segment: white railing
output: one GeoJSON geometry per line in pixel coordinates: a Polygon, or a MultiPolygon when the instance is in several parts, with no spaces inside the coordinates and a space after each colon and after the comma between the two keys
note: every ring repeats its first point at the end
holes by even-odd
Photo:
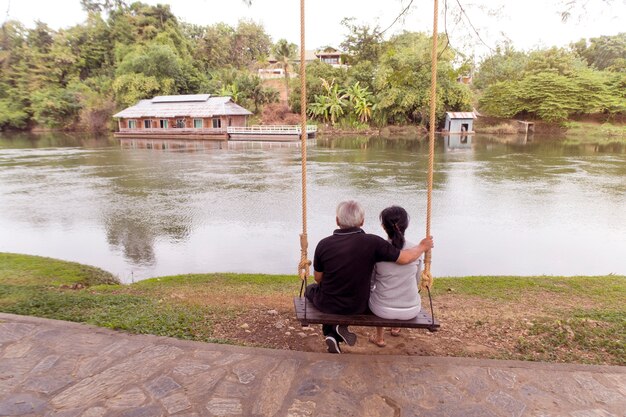
{"type": "MultiPolygon", "coordinates": [[[[275,134],[279,135],[300,134],[301,130],[301,126],[297,125],[254,125],[256,126],[242,127],[227,127],[227,133],[232,134],[275,134]]],[[[306,125],[306,133],[313,133],[317,131],[317,125],[306,125]]]]}
{"type": "Polygon", "coordinates": [[[220,128],[120,128],[119,133],[146,134],[172,134],[183,133],[206,134],[221,134],[226,133],[226,129],[220,128]]]}

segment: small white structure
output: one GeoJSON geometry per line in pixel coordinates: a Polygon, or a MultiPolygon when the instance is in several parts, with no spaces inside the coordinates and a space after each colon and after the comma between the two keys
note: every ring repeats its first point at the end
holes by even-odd
{"type": "Polygon", "coordinates": [[[474,133],[473,126],[473,121],[476,117],[473,112],[446,112],[445,129],[448,133],[465,134],[474,133]]]}

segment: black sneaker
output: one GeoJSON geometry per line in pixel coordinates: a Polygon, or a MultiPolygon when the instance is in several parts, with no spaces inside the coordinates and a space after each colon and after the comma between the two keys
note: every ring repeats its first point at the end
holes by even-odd
{"type": "Polygon", "coordinates": [[[341,354],[341,351],[337,342],[335,338],[331,336],[325,336],[325,341],[327,345],[327,349],[329,353],[341,354]]]}
{"type": "Polygon", "coordinates": [[[344,325],[337,325],[335,329],[336,333],[340,336],[341,340],[350,346],[354,346],[357,340],[357,336],[356,334],[349,331],[348,326],[344,325]]]}

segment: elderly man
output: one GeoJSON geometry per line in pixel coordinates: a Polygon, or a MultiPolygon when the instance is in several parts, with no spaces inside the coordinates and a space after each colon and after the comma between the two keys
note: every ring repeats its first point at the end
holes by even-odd
{"type": "MultiPolygon", "coordinates": [[[[379,236],[365,233],[361,228],[364,223],[364,210],[358,202],[352,200],[341,202],[336,208],[336,222],[339,227],[332,235],[321,240],[316,247],[313,265],[316,284],[308,285],[305,296],[322,312],[336,314],[361,314],[367,311],[370,292],[370,279],[376,262],[393,262],[404,265],[416,260],[426,251],[433,247],[432,237],[423,239],[418,246],[401,251],[379,236]]],[[[333,326],[324,324],[322,328],[329,353],[341,353],[340,343],[344,342],[351,346],[356,343],[356,335],[348,330],[348,326],[333,326]]]]}

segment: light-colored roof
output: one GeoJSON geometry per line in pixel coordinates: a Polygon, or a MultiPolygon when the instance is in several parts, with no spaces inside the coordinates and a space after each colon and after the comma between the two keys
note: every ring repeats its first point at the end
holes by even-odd
{"type": "Polygon", "coordinates": [[[225,115],[251,115],[251,112],[233,102],[231,97],[212,97],[208,94],[200,94],[196,95],[158,96],[151,99],[141,100],[136,104],[115,114],[113,117],[118,118],[133,118],[156,117],[172,118],[177,117],[209,117],[225,115]]]}
{"type": "MultiPolygon", "coordinates": [[[[317,59],[316,52],[315,50],[305,50],[305,61],[313,61],[317,59]]],[[[298,49],[296,56],[296,58],[292,61],[296,61],[299,62],[300,60],[300,52],[298,49]]]]}
{"type": "Polygon", "coordinates": [[[446,115],[451,119],[472,119],[476,118],[476,115],[472,112],[446,112],[446,115]]]}
{"type": "Polygon", "coordinates": [[[177,102],[187,102],[206,101],[210,98],[210,94],[197,94],[193,95],[179,95],[157,96],[152,99],[152,103],[161,103],[170,102],[168,103],[177,102]]]}

